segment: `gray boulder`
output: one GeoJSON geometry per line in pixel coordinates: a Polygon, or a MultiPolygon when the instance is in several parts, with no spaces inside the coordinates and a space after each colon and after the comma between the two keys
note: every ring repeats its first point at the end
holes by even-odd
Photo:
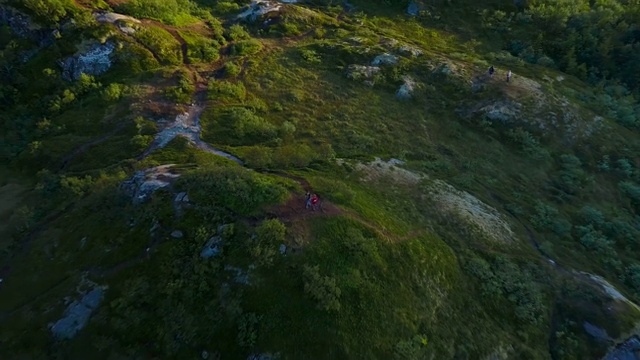
{"type": "Polygon", "coordinates": [[[400,87],[396,93],[396,97],[403,100],[410,99],[416,87],[416,85],[415,81],[411,78],[407,76],[405,77],[404,78],[404,82],[402,86],[400,87]]]}
{"type": "Polygon", "coordinates": [[[115,49],[115,44],[112,42],[107,42],[104,44],[95,44],[86,51],[80,54],[69,57],[61,61],[60,65],[62,68],[62,76],[64,80],[71,81],[78,80],[83,73],[89,75],[100,75],[109,70],[112,64],[112,54],[115,49]]]}
{"type": "Polygon", "coordinates": [[[617,346],[606,355],[602,360],[636,360],[638,359],[636,355],[640,350],[640,338],[638,335],[634,335],[621,344],[617,346]]]}
{"type": "Polygon", "coordinates": [[[505,124],[513,122],[517,117],[520,112],[520,104],[512,102],[504,102],[500,101],[483,107],[480,110],[488,120],[495,122],[499,122],[505,124]]]}
{"type": "Polygon", "coordinates": [[[92,313],[99,305],[104,295],[104,289],[100,287],[97,287],[84,295],[80,301],[73,301],[66,309],[63,318],[50,325],[50,329],[55,337],[58,339],[71,339],[86,325],[92,313]]]}
{"type": "Polygon", "coordinates": [[[406,13],[411,16],[415,16],[419,15],[419,8],[418,4],[414,1],[411,1],[408,5],[406,13]]]}
{"type": "Polygon", "coordinates": [[[207,242],[199,255],[204,258],[210,258],[220,254],[222,247],[223,243],[223,239],[219,236],[212,236],[207,242]]]}
{"type": "Polygon", "coordinates": [[[398,60],[398,57],[394,55],[386,53],[385,53],[375,57],[371,63],[371,65],[375,66],[384,65],[393,65],[397,64],[398,60]]]}
{"type": "Polygon", "coordinates": [[[171,234],[172,237],[178,239],[182,238],[183,236],[183,232],[179,230],[174,230],[171,234]]]}
{"type": "Polygon", "coordinates": [[[147,200],[151,194],[159,189],[169,186],[174,180],[181,175],[172,172],[173,164],[154,167],[145,170],[137,171],[130,179],[123,181],[120,187],[127,195],[131,197],[134,204],[140,204],[147,200]]]}

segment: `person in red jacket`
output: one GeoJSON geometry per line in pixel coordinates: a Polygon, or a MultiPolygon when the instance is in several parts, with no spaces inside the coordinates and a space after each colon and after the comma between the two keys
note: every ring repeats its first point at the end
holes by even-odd
{"type": "Polygon", "coordinates": [[[311,198],[311,202],[313,211],[315,211],[317,208],[319,199],[317,195],[318,194],[313,194],[311,198]]]}

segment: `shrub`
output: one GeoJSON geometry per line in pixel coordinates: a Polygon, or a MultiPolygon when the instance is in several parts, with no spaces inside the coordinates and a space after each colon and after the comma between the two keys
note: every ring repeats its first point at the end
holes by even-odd
{"type": "Polygon", "coordinates": [[[327,276],[322,276],[319,271],[319,265],[314,266],[304,265],[303,269],[304,291],[314,299],[317,303],[317,307],[322,310],[329,312],[338,312],[341,307],[340,301],[341,291],[334,278],[327,276]]]}
{"type": "Polygon", "coordinates": [[[295,145],[288,145],[277,148],[274,152],[273,157],[273,162],[276,167],[285,169],[288,168],[302,168],[307,166],[312,162],[317,159],[317,153],[307,145],[303,144],[299,144],[295,145]]]}
{"type": "Polygon", "coordinates": [[[640,294],[640,264],[634,263],[626,268],[626,283],[638,294],[640,294]]]}
{"type": "Polygon", "coordinates": [[[219,49],[220,45],[214,40],[203,36],[197,33],[189,31],[180,31],[180,34],[187,43],[187,57],[192,62],[209,62],[216,61],[219,57],[219,49]]]}
{"type": "Polygon", "coordinates": [[[110,83],[106,88],[102,90],[102,96],[105,101],[116,101],[120,99],[126,94],[127,88],[125,85],[117,83],[110,83]]]}
{"type": "Polygon", "coordinates": [[[191,78],[187,72],[181,72],[179,76],[179,82],[178,86],[170,87],[165,90],[165,95],[170,99],[176,102],[181,103],[187,103],[191,102],[192,96],[195,91],[195,86],[192,82],[191,78]]]}
{"type": "Polygon", "coordinates": [[[156,19],[169,24],[176,24],[180,18],[186,16],[193,7],[192,3],[187,0],[132,0],[120,3],[116,8],[116,10],[136,17],[156,19]]]}
{"type": "Polygon", "coordinates": [[[201,169],[189,174],[185,174],[180,180],[185,188],[189,189],[190,198],[193,192],[193,200],[204,206],[226,208],[237,214],[250,215],[260,210],[262,206],[279,202],[284,200],[288,194],[287,190],[267,177],[236,166],[228,167],[216,165],[215,167],[201,169]]]}
{"type": "Polygon", "coordinates": [[[624,176],[628,177],[632,177],[634,172],[633,166],[628,159],[624,158],[620,159],[616,162],[616,164],[617,170],[621,172],[624,176]]]}
{"type": "Polygon", "coordinates": [[[279,244],[283,243],[285,239],[286,226],[276,219],[270,219],[262,222],[256,229],[256,235],[250,241],[249,248],[252,256],[260,265],[270,266],[273,262],[273,260],[276,255],[279,244]]]}
{"type": "Polygon", "coordinates": [[[258,336],[258,326],[260,321],[262,317],[253,313],[244,313],[240,318],[238,322],[238,328],[237,341],[239,346],[246,348],[252,348],[255,346],[258,336]]]}
{"type": "Polygon", "coordinates": [[[231,25],[226,33],[226,35],[228,39],[233,41],[246,40],[251,39],[251,36],[242,25],[238,24],[234,24],[232,25],[231,25]]]}
{"type": "Polygon", "coordinates": [[[224,15],[234,13],[234,14],[238,12],[239,11],[241,7],[237,4],[233,2],[222,1],[217,3],[214,8],[216,12],[222,14],[220,15],[224,15]]]}
{"type": "Polygon", "coordinates": [[[428,341],[427,336],[423,334],[419,334],[421,335],[416,335],[412,338],[408,340],[400,341],[394,346],[394,359],[403,360],[411,360],[427,358],[426,347],[427,349],[428,341]]]}
{"type": "Polygon", "coordinates": [[[640,186],[632,182],[626,181],[618,184],[618,188],[622,193],[630,198],[631,202],[634,206],[640,206],[640,186]]]}
{"type": "Polygon", "coordinates": [[[153,27],[144,27],[136,32],[135,35],[138,40],[146,46],[152,51],[153,51],[163,64],[175,65],[179,64],[183,61],[180,44],[166,31],[162,29],[153,27]]]}
{"type": "Polygon", "coordinates": [[[224,76],[228,78],[232,78],[237,76],[239,75],[241,71],[241,67],[232,62],[226,62],[224,66],[224,76]]]}
{"type": "Polygon", "coordinates": [[[548,151],[542,147],[537,139],[533,135],[526,131],[521,128],[518,128],[507,131],[507,136],[511,141],[519,145],[524,153],[528,156],[536,160],[542,160],[550,156],[549,155],[548,151]]]}
{"type": "Polygon", "coordinates": [[[223,115],[223,120],[227,126],[231,128],[234,136],[239,139],[269,140],[276,135],[276,127],[247,108],[241,107],[235,107],[225,111],[223,115]]]}
{"type": "Polygon", "coordinates": [[[238,83],[234,83],[226,81],[210,81],[208,87],[208,97],[213,100],[221,101],[225,102],[240,101],[244,100],[246,96],[246,90],[243,84],[239,82],[238,83]]]}
{"type": "Polygon", "coordinates": [[[253,39],[247,40],[240,41],[232,45],[231,50],[232,55],[240,56],[251,55],[258,53],[262,48],[262,44],[258,40],[253,39]]]}
{"type": "Polygon", "coordinates": [[[538,201],[535,206],[536,213],[530,218],[530,222],[534,225],[534,227],[540,230],[549,230],[552,228],[555,221],[558,216],[558,210],[551,206],[547,205],[540,201],[538,201]]]}
{"type": "Polygon", "coordinates": [[[262,169],[269,168],[272,163],[272,151],[270,148],[262,146],[254,146],[247,150],[243,155],[246,165],[252,168],[258,169],[262,169]]]}

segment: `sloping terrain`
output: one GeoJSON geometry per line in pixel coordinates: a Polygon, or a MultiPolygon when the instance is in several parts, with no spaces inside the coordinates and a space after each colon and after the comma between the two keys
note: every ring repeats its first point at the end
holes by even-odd
{"type": "Polygon", "coordinates": [[[1,0],[0,5],[0,250],[0,359],[34,358],[375,359],[616,359],[639,352],[640,288],[640,109],[639,100],[640,6],[636,1],[416,1],[334,1],[65,0],[1,0]],[[317,204],[306,203],[311,193],[320,196],[317,204]]]}

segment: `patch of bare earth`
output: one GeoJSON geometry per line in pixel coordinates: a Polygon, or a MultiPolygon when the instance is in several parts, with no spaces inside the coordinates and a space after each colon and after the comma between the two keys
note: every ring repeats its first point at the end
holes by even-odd
{"type": "MultiPolygon", "coordinates": [[[[435,179],[429,186],[427,195],[434,201],[436,206],[441,210],[459,218],[463,222],[460,226],[469,225],[476,227],[491,239],[501,242],[511,242],[514,238],[514,233],[509,224],[498,211],[469,193],[459,190],[443,181],[435,179]]],[[[371,181],[387,178],[392,179],[395,183],[403,185],[416,185],[425,180],[429,180],[426,175],[418,173],[398,167],[403,161],[393,159],[386,161],[376,158],[373,162],[355,164],[356,171],[362,171],[362,180],[371,181]]],[[[338,160],[339,165],[345,160],[338,160]]]]}
{"type": "Polygon", "coordinates": [[[434,180],[429,189],[429,195],[437,204],[442,210],[460,218],[466,222],[476,227],[491,239],[501,242],[511,242],[514,238],[514,234],[508,223],[498,211],[467,192],[459,190],[441,180],[434,180]]]}

